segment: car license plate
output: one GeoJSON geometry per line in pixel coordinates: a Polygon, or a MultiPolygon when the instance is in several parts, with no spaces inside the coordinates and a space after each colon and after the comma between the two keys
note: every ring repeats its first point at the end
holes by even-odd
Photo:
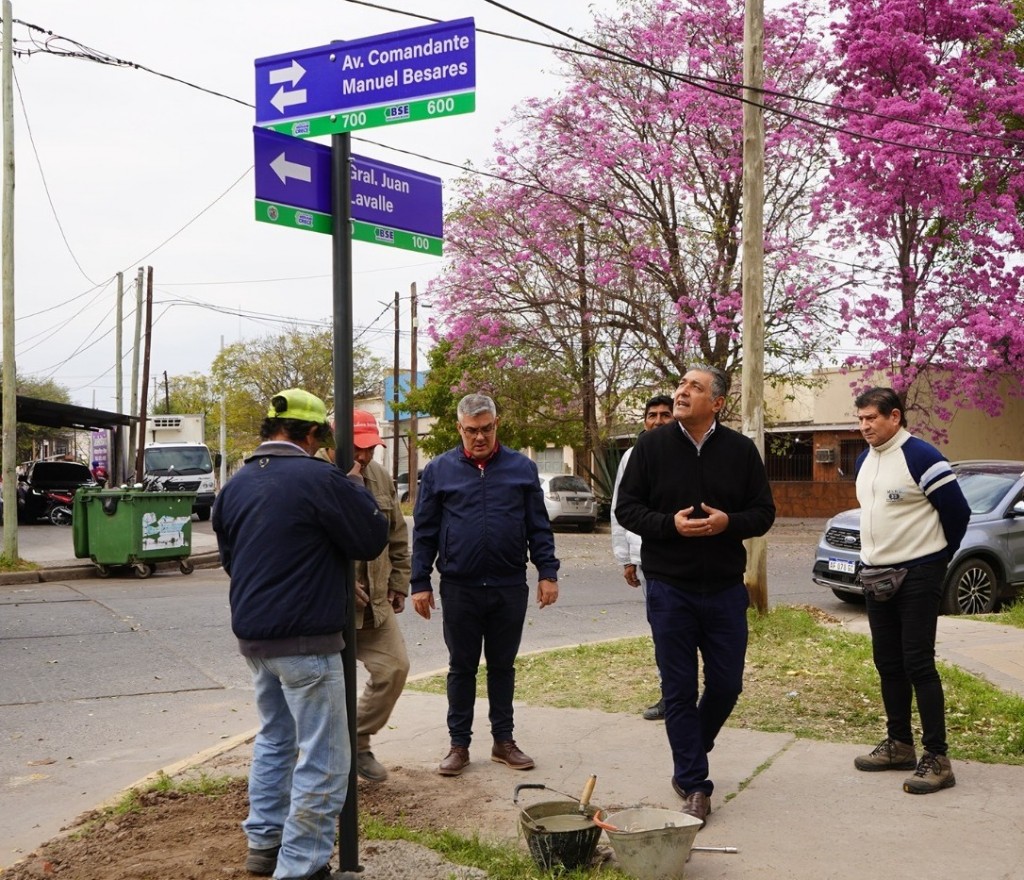
{"type": "Polygon", "coordinates": [[[856,563],[852,561],[830,557],[828,560],[828,570],[835,571],[851,574],[856,574],[856,563]]]}

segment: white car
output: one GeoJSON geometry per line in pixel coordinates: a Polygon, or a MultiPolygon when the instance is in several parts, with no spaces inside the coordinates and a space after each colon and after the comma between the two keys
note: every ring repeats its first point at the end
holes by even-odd
{"type": "Polygon", "coordinates": [[[598,509],[597,499],[589,486],[580,477],[569,475],[554,475],[540,474],[540,480],[544,495],[545,505],[552,525],[574,525],[582,532],[592,532],[596,525],[598,509]]]}

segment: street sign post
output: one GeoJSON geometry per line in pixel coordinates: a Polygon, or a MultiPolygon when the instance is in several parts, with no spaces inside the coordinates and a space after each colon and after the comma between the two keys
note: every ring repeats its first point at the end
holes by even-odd
{"type": "Polygon", "coordinates": [[[306,138],[475,111],[475,26],[472,17],[255,59],[256,87],[256,124],[297,137],[306,138]]]}

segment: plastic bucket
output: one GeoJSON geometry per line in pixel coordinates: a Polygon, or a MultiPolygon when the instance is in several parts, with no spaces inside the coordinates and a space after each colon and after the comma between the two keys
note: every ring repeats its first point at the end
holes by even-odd
{"type": "Polygon", "coordinates": [[[598,809],[589,806],[582,809],[578,803],[570,801],[552,801],[538,803],[521,809],[520,825],[530,853],[539,868],[549,871],[560,865],[570,870],[587,865],[593,857],[601,830],[592,820],[598,809]]]}
{"type": "Polygon", "coordinates": [[[657,808],[634,808],[617,812],[605,817],[603,822],[619,830],[605,829],[620,868],[626,873],[638,880],[681,880],[686,862],[698,830],[702,827],[701,820],[681,812],[657,808]]]}

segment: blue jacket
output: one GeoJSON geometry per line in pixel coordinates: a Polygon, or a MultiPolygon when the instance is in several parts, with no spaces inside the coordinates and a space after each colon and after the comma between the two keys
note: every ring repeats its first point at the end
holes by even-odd
{"type": "Polygon", "coordinates": [[[348,596],[352,589],[347,581],[348,559],[372,560],[387,546],[388,524],[370,493],[332,464],[310,457],[293,443],[265,442],[247,459],[245,465],[222,488],[213,507],[212,524],[218,540],[221,563],[230,577],[229,594],[233,629],[244,655],[275,656],[340,650],[342,632],[346,625],[348,596]]]}
{"type": "Polygon", "coordinates": [[[413,553],[411,588],[413,593],[431,590],[431,574],[435,561],[442,583],[470,586],[513,586],[525,584],[528,558],[537,567],[539,579],[556,579],[559,567],[552,534],[535,463],[523,455],[499,444],[496,454],[481,467],[458,447],[430,461],[422,473],[414,514],[413,553]]]}

